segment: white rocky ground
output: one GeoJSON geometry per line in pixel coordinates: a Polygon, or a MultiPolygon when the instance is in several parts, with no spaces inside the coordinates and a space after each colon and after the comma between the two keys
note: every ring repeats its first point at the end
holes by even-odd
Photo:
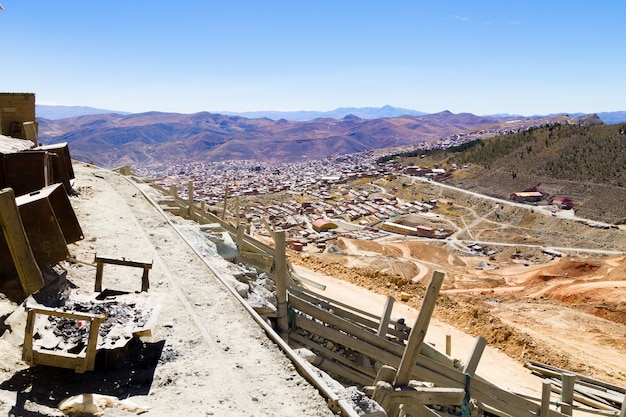
{"type": "MultiPolygon", "coordinates": [[[[46,416],[63,415],[57,407],[62,400],[74,395],[92,393],[106,396],[95,399],[110,405],[104,409],[104,416],[132,415],[141,409],[149,416],[193,415],[240,416],[328,416],[333,414],[328,408],[325,400],[296,370],[290,362],[213,273],[201,262],[155,208],[125,178],[111,172],[82,164],[76,164],[76,185],[80,194],[71,200],[86,238],[70,247],[71,255],[81,262],[64,264],[69,281],[82,293],[93,291],[95,268],[90,265],[96,255],[152,262],[150,296],[160,300],[161,308],[152,336],[131,344],[120,369],[76,374],[70,370],[40,366],[29,368],[21,359],[21,349],[12,340],[8,331],[0,342],[0,413],[9,415],[46,416]],[[118,405],[116,398],[131,400],[138,408],[118,405]]],[[[102,287],[120,290],[140,290],[142,272],[131,268],[106,265],[102,287]]],[[[2,300],[0,313],[9,314],[18,306],[7,300],[2,300]]],[[[215,258],[216,268],[226,268],[225,261],[215,258]]]]}

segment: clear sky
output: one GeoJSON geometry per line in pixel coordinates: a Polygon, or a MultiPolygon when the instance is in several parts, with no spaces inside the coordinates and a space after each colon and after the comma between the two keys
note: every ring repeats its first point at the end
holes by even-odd
{"type": "Polygon", "coordinates": [[[619,0],[536,0],[529,1],[413,0],[247,0],[169,0],[0,0],[0,34],[2,55],[0,67],[0,92],[35,92],[38,104],[76,105],[131,112],[160,111],[186,113],[202,111],[313,110],[325,111],[341,107],[378,107],[388,105],[432,113],[445,110],[483,114],[512,113],[525,115],[626,110],[626,2],[619,0]]]}

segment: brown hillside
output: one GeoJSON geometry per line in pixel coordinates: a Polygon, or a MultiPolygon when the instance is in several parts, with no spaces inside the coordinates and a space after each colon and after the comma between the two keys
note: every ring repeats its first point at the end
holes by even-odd
{"type": "Polygon", "coordinates": [[[58,120],[39,120],[39,136],[42,143],[65,142],[71,143],[72,154],[76,159],[97,164],[106,167],[114,167],[124,164],[135,164],[160,162],[169,163],[183,163],[199,161],[216,161],[246,159],[288,161],[323,158],[329,155],[348,154],[373,149],[392,148],[426,142],[434,142],[442,137],[487,125],[504,124],[508,119],[476,116],[471,114],[454,114],[447,112],[423,116],[407,116],[369,120],[351,116],[339,120],[326,118],[302,122],[294,122],[283,120],[274,121],[266,118],[252,119],[203,112],[189,115],[183,114],[150,112],[130,115],[110,114],[83,116],[58,120]]]}

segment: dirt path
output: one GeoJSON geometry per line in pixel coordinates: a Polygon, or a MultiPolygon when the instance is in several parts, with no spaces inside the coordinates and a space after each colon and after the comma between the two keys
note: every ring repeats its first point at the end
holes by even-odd
{"type": "MultiPolygon", "coordinates": [[[[158,213],[125,178],[111,172],[81,165],[75,168],[81,196],[71,199],[86,239],[71,247],[72,255],[88,263],[92,261],[95,253],[134,260],[152,260],[150,295],[162,299],[162,306],[153,336],[138,347],[138,356],[152,356],[152,360],[141,369],[137,363],[129,364],[133,369],[130,376],[127,370],[97,371],[79,375],[69,371],[43,367],[27,368],[23,363],[3,364],[0,395],[0,410],[7,414],[54,416],[62,415],[55,407],[60,400],[69,395],[83,393],[100,393],[130,399],[148,409],[146,416],[198,415],[235,416],[292,416],[296,415],[327,416],[333,415],[318,392],[305,381],[282,352],[271,341],[211,271],[202,263],[158,213]]],[[[82,291],[92,291],[95,269],[83,264],[69,265],[68,278],[82,291]]],[[[140,277],[117,275],[116,271],[105,269],[104,287],[118,289],[140,286],[140,277]]],[[[106,411],[105,416],[133,414],[115,407],[106,411]]],[[[4,345],[6,358],[16,358],[17,348],[4,345]]]]}

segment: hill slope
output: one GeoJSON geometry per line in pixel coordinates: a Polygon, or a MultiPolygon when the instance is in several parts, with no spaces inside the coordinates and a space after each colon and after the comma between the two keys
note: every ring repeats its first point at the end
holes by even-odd
{"type": "Polygon", "coordinates": [[[446,181],[459,187],[506,199],[511,193],[535,187],[546,195],[547,202],[556,196],[568,196],[577,202],[576,212],[578,216],[614,223],[623,223],[626,218],[626,131],[626,124],[612,125],[596,124],[592,125],[563,125],[532,129],[526,132],[501,136],[469,143],[464,146],[434,153],[430,156],[435,161],[467,167],[456,172],[446,181]]]}
{"type": "Polygon", "coordinates": [[[161,162],[183,163],[197,161],[215,161],[245,159],[284,161],[300,161],[304,158],[315,159],[332,155],[353,153],[371,149],[392,148],[434,141],[444,136],[487,125],[500,125],[509,119],[478,116],[466,113],[454,114],[446,111],[438,114],[364,120],[354,116],[347,116],[342,119],[318,119],[302,122],[293,122],[285,120],[249,119],[237,116],[228,116],[203,112],[190,115],[154,112],[128,115],[112,114],[88,115],[59,120],[40,119],[39,124],[39,136],[42,143],[67,142],[71,144],[72,156],[79,160],[92,162],[104,167],[113,167],[125,164],[135,164],[161,162]]]}

